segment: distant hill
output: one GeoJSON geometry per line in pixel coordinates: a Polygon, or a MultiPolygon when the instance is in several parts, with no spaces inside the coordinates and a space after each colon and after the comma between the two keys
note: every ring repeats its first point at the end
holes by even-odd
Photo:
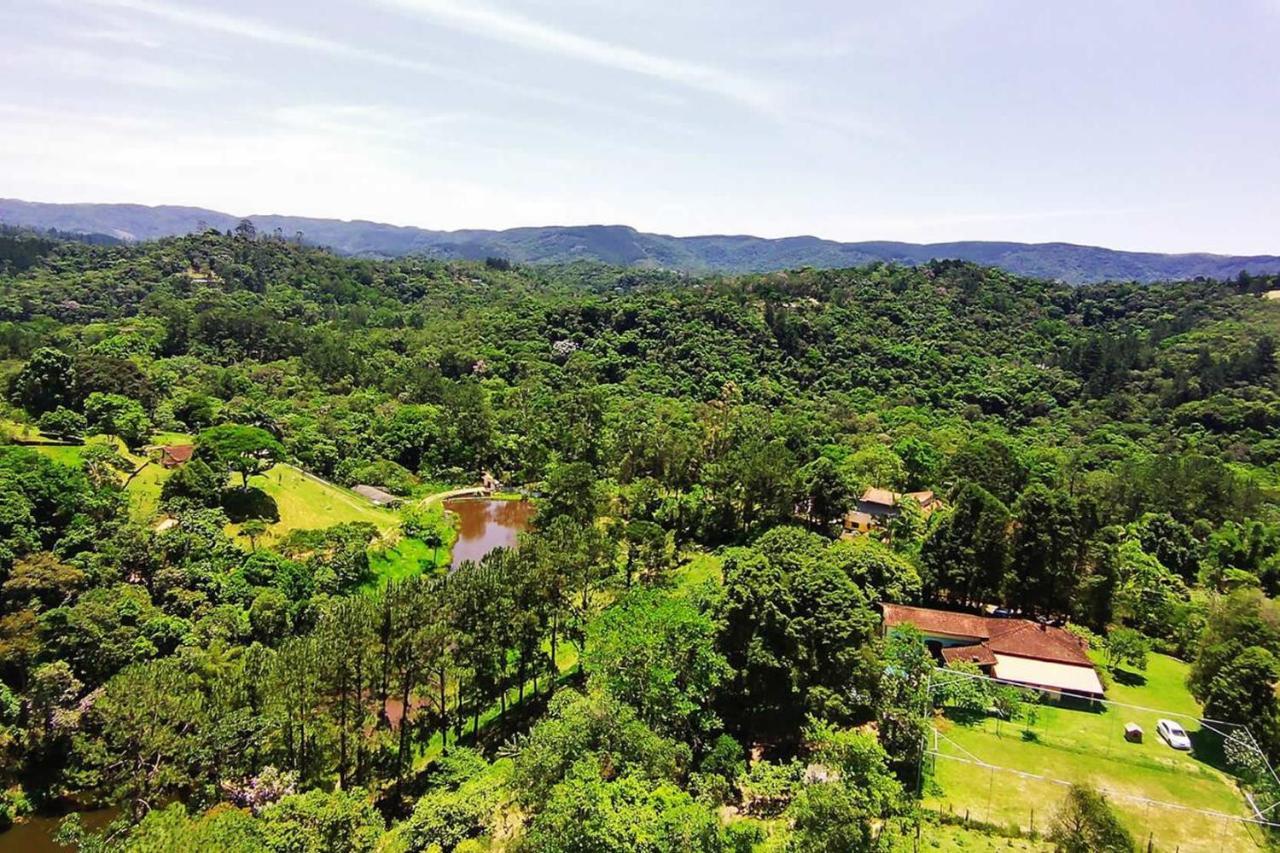
{"type": "MultiPolygon", "coordinates": [[[[502,230],[438,231],[379,223],[271,215],[247,216],[261,233],[279,230],[290,238],[301,231],[306,241],[349,255],[385,258],[421,253],[432,257],[478,259],[495,256],[523,263],[561,263],[587,259],[625,266],[658,267],[700,272],[757,272],[806,266],[840,268],[881,260],[915,265],[933,259],[955,258],[1001,268],[1017,274],[1060,280],[1076,284],[1112,280],[1153,281],[1201,277],[1232,278],[1244,270],[1254,274],[1280,273],[1280,257],[1131,252],[1063,243],[964,242],[925,244],[878,241],[844,243],[807,236],[774,239],[728,235],[681,237],[640,232],[627,226],[607,225],[531,227],[502,230]]],[[[0,199],[0,223],[139,241],[193,232],[202,228],[233,229],[242,217],[197,207],[117,204],[52,204],[0,199]]]]}

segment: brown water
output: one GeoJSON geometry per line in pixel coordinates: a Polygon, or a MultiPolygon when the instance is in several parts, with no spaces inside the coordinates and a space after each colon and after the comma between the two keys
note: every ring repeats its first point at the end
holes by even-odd
{"type": "Polygon", "coordinates": [[[457,515],[459,535],[452,552],[452,567],[456,568],[466,561],[478,562],[484,555],[497,548],[512,547],[517,544],[518,535],[529,528],[534,511],[533,504],[528,501],[461,498],[444,501],[444,508],[457,515]]]}
{"type": "MultiPolygon", "coordinates": [[[[9,830],[0,833],[0,853],[66,853],[75,849],[54,844],[53,838],[62,819],[61,817],[33,817],[14,824],[9,830]]],[[[102,828],[119,816],[119,809],[103,809],[80,812],[83,825],[88,829],[97,830],[102,828]]]]}

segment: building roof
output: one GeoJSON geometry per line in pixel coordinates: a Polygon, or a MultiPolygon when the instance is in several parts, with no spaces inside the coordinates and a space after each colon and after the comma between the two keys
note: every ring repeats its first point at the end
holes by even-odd
{"type": "Polygon", "coordinates": [[[1023,619],[999,618],[891,604],[883,604],[884,620],[887,627],[910,624],[929,634],[983,641],[993,654],[1016,656],[1092,668],[1093,664],[1085,652],[1084,642],[1074,635],[1062,629],[1023,619]]]}
{"type": "Polygon", "coordinates": [[[194,452],[194,445],[166,445],[161,447],[161,453],[164,460],[176,463],[183,463],[190,460],[194,452]]]}
{"type": "Polygon", "coordinates": [[[860,527],[873,525],[876,521],[876,518],[865,512],[855,510],[847,513],[845,519],[847,525],[860,527]]]}
{"type": "Polygon", "coordinates": [[[913,498],[922,508],[928,510],[941,502],[932,490],[922,490],[921,491],[909,492],[902,497],[913,498]]]}
{"type": "Polygon", "coordinates": [[[981,666],[994,666],[997,662],[996,658],[987,645],[983,643],[971,645],[946,647],[940,650],[946,664],[962,663],[971,663],[981,666]]]}
{"type": "Polygon", "coordinates": [[[890,490],[873,487],[869,487],[863,494],[860,499],[861,502],[875,504],[894,508],[897,504],[898,495],[890,490]]]}
{"type": "Polygon", "coordinates": [[[353,487],[351,490],[366,498],[375,504],[382,506],[396,503],[401,500],[399,497],[386,491],[373,486],[360,484],[353,487]]]}
{"type": "Polygon", "coordinates": [[[986,617],[969,614],[918,607],[885,603],[882,607],[885,625],[891,627],[909,624],[919,628],[922,632],[982,640],[990,636],[986,617]]]}
{"type": "Polygon", "coordinates": [[[1079,694],[1102,695],[1105,691],[1093,667],[1027,658],[1013,655],[996,654],[995,675],[999,680],[1079,694]]]}

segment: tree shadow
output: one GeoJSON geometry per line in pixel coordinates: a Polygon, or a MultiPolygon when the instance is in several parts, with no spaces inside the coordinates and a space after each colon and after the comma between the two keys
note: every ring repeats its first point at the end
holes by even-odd
{"type": "Polygon", "coordinates": [[[1215,732],[1201,728],[1193,731],[1188,730],[1188,736],[1192,743],[1191,756],[1197,760],[1231,776],[1239,776],[1238,769],[1229,763],[1225,753],[1223,736],[1215,732]]]}
{"type": "Polygon", "coordinates": [[[1115,682],[1124,686],[1133,687],[1144,687],[1147,683],[1146,675],[1117,668],[1111,671],[1111,677],[1115,682]]]}
{"type": "Polygon", "coordinates": [[[947,719],[959,725],[970,727],[977,726],[987,719],[990,715],[984,710],[979,710],[955,707],[949,707],[944,709],[944,713],[947,719]]]}
{"type": "Polygon", "coordinates": [[[256,519],[274,523],[279,521],[279,512],[276,500],[259,487],[250,487],[249,489],[231,488],[224,490],[221,498],[222,506],[229,520],[234,523],[240,523],[252,519],[256,519]]]}

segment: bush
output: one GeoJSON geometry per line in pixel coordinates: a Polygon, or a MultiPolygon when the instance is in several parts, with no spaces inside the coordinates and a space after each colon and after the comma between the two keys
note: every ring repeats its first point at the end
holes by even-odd
{"type": "Polygon", "coordinates": [[[1050,837],[1059,853],[1132,853],[1134,846],[1133,838],[1123,826],[1103,795],[1092,787],[1078,784],[1072,786],[1053,819],[1050,837]]]}
{"type": "Polygon", "coordinates": [[[86,419],[78,413],[64,407],[59,407],[54,410],[41,415],[38,421],[39,429],[45,434],[55,438],[64,439],[77,438],[83,434],[87,428],[86,419]]]}
{"type": "Polygon", "coordinates": [[[755,820],[748,819],[731,823],[725,827],[723,834],[725,850],[729,853],[749,853],[765,840],[765,833],[763,827],[755,820]]]}
{"type": "Polygon", "coordinates": [[[342,476],[344,484],[349,485],[363,484],[377,486],[395,495],[404,496],[410,494],[412,490],[420,481],[411,471],[394,462],[384,458],[344,468],[342,476]]]}
{"type": "Polygon", "coordinates": [[[161,489],[161,503],[167,507],[180,507],[184,505],[192,505],[202,507],[217,507],[222,500],[223,483],[226,477],[220,475],[202,460],[194,459],[176,469],[164,482],[161,489]]]}

